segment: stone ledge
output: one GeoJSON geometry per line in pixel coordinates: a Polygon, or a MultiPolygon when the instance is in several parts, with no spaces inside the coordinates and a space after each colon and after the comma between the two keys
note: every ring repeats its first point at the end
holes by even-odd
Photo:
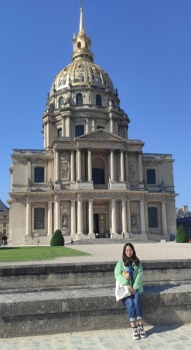
{"type": "MultiPolygon", "coordinates": [[[[0,337],[8,337],[41,334],[47,334],[63,332],[69,332],[100,329],[117,328],[124,327],[124,323],[128,325],[126,312],[122,302],[116,303],[114,295],[114,284],[106,287],[101,286],[94,286],[90,289],[88,286],[81,288],[64,288],[58,291],[30,293],[16,293],[0,295],[0,337]]],[[[191,284],[183,285],[147,286],[142,296],[142,303],[145,320],[147,324],[191,323],[191,284]]]]}
{"type": "MultiPolygon", "coordinates": [[[[114,275],[113,273],[116,262],[104,263],[79,263],[81,265],[69,263],[65,264],[59,263],[54,264],[46,263],[42,263],[40,264],[36,262],[33,266],[29,264],[24,266],[22,265],[0,266],[0,294],[5,292],[7,290],[15,290],[25,291],[29,290],[34,291],[38,289],[47,289],[71,286],[93,285],[108,284],[112,284],[114,280],[114,275]]],[[[183,283],[190,283],[191,279],[191,259],[186,260],[160,261],[143,261],[144,275],[144,285],[150,285],[169,284],[170,280],[172,284],[183,283]]]]}

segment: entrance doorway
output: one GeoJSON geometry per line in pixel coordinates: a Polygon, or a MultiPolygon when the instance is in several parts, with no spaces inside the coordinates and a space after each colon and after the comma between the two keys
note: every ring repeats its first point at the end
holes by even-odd
{"type": "Polygon", "coordinates": [[[93,215],[94,221],[94,233],[98,233],[100,238],[101,238],[105,237],[106,227],[106,214],[104,213],[100,213],[102,214],[95,214],[93,215]]]}

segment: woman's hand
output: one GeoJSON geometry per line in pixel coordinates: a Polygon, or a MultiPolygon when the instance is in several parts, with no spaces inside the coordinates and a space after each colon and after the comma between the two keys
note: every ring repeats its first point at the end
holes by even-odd
{"type": "Polygon", "coordinates": [[[133,295],[137,292],[136,291],[133,287],[132,288],[129,284],[128,287],[132,295],[133,295]]]}

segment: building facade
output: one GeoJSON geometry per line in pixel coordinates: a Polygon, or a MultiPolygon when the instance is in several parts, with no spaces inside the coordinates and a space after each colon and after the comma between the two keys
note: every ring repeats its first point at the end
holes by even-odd
{"type": "Polygon", "coordinates": [[[56,76],[47,99],[46,110],[42,116],[43,126],[44,148],[41,150],[15,149],[12,155],[11,175],[10,210],[10,228],[11,242],[18,245],[33,244],[35,238],[40,237],[41,244],[48,244],[54,231],[60,228],[66,240],[75,239],[94,239],[96,233],[101,237],[109,237],[115,239],[122,237],[132,237],[138,233],[146,239],[153,238],[159,239],[162,234],[167,240],[169,235],[176,232],[175,196],[173,174],[173,160],[171,154],[163,154],[143,153],[144,143],[140,140],[128,140],[128,129],[130,121],[127,115],[120,107],[118,92],[115,88],[107,72],[94,63],[94,58],[91,48],[91,40],[85,33],[82,8],[80,10],[80,25],[78,35],[73,37],[74,49],[72,56],[72,62],[67,66],[56,76]]]}
{"type": "Polygon", "coordinates": [[[9,209],[0,199],[0,243],[3,242],[7,241],[8,245],[9,243],[9,209]]]}

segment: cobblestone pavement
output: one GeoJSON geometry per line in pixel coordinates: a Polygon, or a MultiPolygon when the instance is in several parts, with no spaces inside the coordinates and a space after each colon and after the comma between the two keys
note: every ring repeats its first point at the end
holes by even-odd
{"type": "Polygon", "coordinates": [[[138,340],[133,340],[131,337],[131,330],[129,329],[104,330],[75,333],[70,333],[41,336],[36,336],[20,338],[14,338],[0,339],[0,349],[3,350],[105,350],[148,350],[160,349],[183,350],[189,350],[191,347],[191,324],[189,325],[181,325],[145,327],[147,334],[147,338],[138,340]]]}

